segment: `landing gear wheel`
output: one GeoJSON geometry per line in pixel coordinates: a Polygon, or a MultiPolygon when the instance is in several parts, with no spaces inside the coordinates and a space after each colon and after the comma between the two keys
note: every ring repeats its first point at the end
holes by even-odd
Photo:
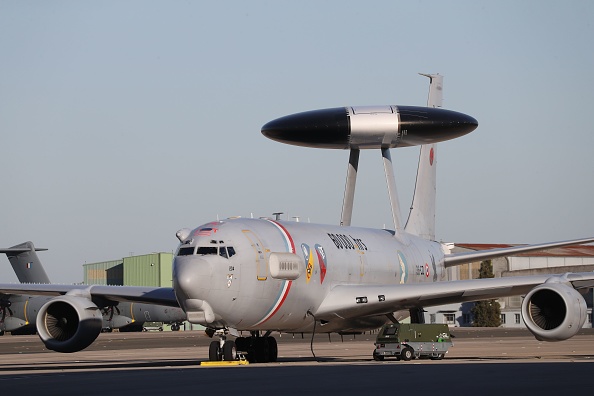
{"type": "Polygon", "coordinates": [[[409,361],[414,357],[414,353],[413,349],[409,347],[406,347],[402,350],[401,355],[401,359],[405,361],[409,361]]]}
{"type": "Polygon", "coordinates": [[[223,347],[223,360],[228,361],[233,361],[237,360],[237,352],[236,345],[234,341],[226,341],[223,347]]]}
{"type": "Polygon", "coordinates": [[[375,353],[373,353],[373,359],[376,361],[382,361],[384,360],[384,356],[383,355],[379,355],[375,353]]]}
{"type": "Polygon", "coordinates": [[[276,339],[273,337],[266,337],[267,342],[268,346],[268,362],[276,362],[278,357],[278,347],[276,339]]]}
{"type": "Polygon", "coordinates": [[[237,337],[235,340],[236,350],[240,352],[245,352],[243,353],[247,354],[249,347],[249,341],[247,338],[243,337],[237,337]]]}
{"type": "Polygon", "coordinates": [[[213,341],[210,343],[209,350],[209,360],[212,361],[220,361],[222,357],[221,355],[220,344],[218,341],[213,341]]]}
{"type": "Polygon", "coordinates": [[[262,363],[267,363],[269,356],[269,346],[267,338],[256,337],[252,339],[254,340],[253,344],[255,348],[255,362],[262,363]]]}

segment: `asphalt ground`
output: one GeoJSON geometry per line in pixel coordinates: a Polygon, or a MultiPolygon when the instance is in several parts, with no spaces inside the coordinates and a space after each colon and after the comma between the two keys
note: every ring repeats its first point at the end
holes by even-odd
{"type": "Polygon", "coordinates": [[[83,351],[70,354],[61,354],[46,350],[37,336],[0,336],[0,388],[6,396],[13,392],[49,395],[55,394],[114,395],[145,394],[214,392],[252,394],[273,394],[294,395],[331,393],[344,395],[369,394],[373,392],[412,392],[416,394],[532,394],[557,395],[561,392],[586,392],[594,387],[594,329],[585,329],[570,340],[554,343],[538,342],[525,329],[453,329],[454,345],[443,361],[415,360],[408,362],[389,360],[378,362],[371,359],[375,334],[345,336],[320,334],[315,337],[313,347],[315,359],[310,348],[311,335],[275,334],[279,347],[279,362],[229,367],[200,367],[200,362],[206,360],[209,344],[212,340],[199,331],[179,332],[117,333],[101,334],[92,346],[83,351]]]}

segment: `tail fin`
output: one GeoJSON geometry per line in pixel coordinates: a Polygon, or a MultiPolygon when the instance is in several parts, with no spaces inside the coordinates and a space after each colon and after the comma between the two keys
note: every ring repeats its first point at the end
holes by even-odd
{"type": "Polygon", "coordinates": [[[43,251],[48,249],[35,248],[34,244],[29,241],[14,246],[10,248],[0,249],[0,253],[5,253],[7,256],[17,276],[18,280],[22,283],[32,283],[49,284],[50,281],[35,251],[43,251]]]}
{"type": "MultiPolygon", "coordinates": [[[[431,240],[435,240],[435,217],[436,195],[436,168],[437,164],[436,155],[436,144],[422,145],[420,151],[419,162],[413,199],[405,229],[406,232],[418,235],[425,239],[431,240]]],[[[420,74],[429,78],[430,82],[428,101],[428,107],[442,107],[443,81],[443,76],[436,74],[420,74]]]]}

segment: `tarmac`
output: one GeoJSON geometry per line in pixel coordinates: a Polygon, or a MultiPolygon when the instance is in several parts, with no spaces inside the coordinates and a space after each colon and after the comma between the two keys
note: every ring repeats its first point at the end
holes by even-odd
{"type": "Polygon", "coordinates": [[[518,394],[535,393],[551,395],[569,391],[589,391],[594,385],[594,329],[585,329],[569,340],[552,343],[538,341],[524,329],[488,329],[458,328],[452,330],[454,345],[443,360],[415,360],[408,362],[389,360],[379,362],[372,359],[375,334],[348,336],[320,334],[315,336],[312,353],[311,334],[275,334],[279,347],[279,362],[228,367],[203,367],[199,362],[207,360],[210,339],[201,331],[174,332],[102,333],[93,345],[81,352],[62,354],[46,350],[37,336],[0,336],[0,388],[5,395],[14,392],[49,395],[81,393],[85,395],[144,394],[215,392],[250,394],[281,393],[285,395],[333,393],[365,395],[376,391],[393,393],[407,391],[417,394],[518,394]]]}

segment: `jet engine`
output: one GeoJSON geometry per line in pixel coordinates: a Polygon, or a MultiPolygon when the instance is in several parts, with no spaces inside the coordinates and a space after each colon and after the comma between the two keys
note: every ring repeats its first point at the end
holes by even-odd
{"type": "Polygon", "coordinates": [[[540,341],[561,341],[572,337],[581,329],[587,317],[587,308],[585,300],[576,289],[552,279],[532,289],[525,297],[522,304],[522,315],[527,328],[540,341]]]}
{"type": "Polygon", "coordinates": [[[100,309],[90,300],[86,298],[76,296],[66,295],[58,297],[52,299],[42,306],[37,315],[36,325],[39,336],[47,348],[59,352],[68,353],[80,351],[87,347],[97,338],[101,331],[102,325],[102,315],[100,309]]]}

